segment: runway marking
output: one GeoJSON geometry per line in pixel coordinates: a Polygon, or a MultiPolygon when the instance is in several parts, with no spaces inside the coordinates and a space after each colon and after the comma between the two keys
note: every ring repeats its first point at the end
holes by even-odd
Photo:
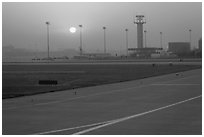
{"type": "Polygon", "coordinates": [[[85,125],[74,127],[62,129],[49,131],[45,132],[38,133],[32,134],[35,135],[40,135],[53,133],[65,131],[77,129],[88,127],[100,125],[108,123],[114,120],[109,120],[111,121],[108,121],[96,123],[85,125]]]}
{"type": "Polygon", "coordinates": [[[115,120],[114,120],[111,122],[110,122],[100,125],[84,130],[74,133],[73,135],[78,135],[87,133],[101,128],[105,127],[121,122],[131,119],[141,116],[151,113],[164,109],[177,105],[182,104],[180,103],[185,103],[185,102],[193,100],[198,98],[202,96],[203,95],[199,95],[199,96],[194,97],[178,102],[165,106],[155,109],[151,110],[141,113],[125,117],[115,120]]]}
{"type": "Polygon", "coordinates": [[[164,84],[166,83],[162,84],[163,83],[159,84],[150,84],[154,86],[154,85],[157,86],[193,86],[196,85],[194,86],[200,85],[202,84],[164,84]]]}
{"type": "MultiPolygon", "coordinates": [[[[37,106],[48,105],[53,104],[60,103],[73,100],[84,98],[88,97],[101,95],[108,94],[116,92],[120,92],[120,91],[132,89],[145,87],[152,86],[152,84],[148,84],[150,85],[140,85],[136,87],[125,88],[121,89],[112,90],[107,92],[99,93],[98,93],[87,95],[77,97],[65,99],[63,100],[54,101],[42,103],[39,103],[30,105],[17,107],[3,108],[5,110],[17,109],[30,107],[37,106]]],[[[157,84],[165,83],[169,82],[181,80],[181,79],[185,79],[198,76],[199,75],[190,75],[192,76],[183,77],[178,79],[174,79],[172,80],[166,81],[159,83],[154,83],[157,84]]]]}
{"type": "Polygon", "coordinates": [[[33,135],[39,135],[55,133],[60,132],[72,130],[77,129],[88,127],[92,127],[92,128],[91,128],[84,130],[74,133],[74,135],[84,134],[85,133],[93,131],[100,128],[115,124],[121,122],[137,117],[157,111],[167,108],[184,103],[188,101],[190,101],[196,99],[200,97],[202,97],[202,95],[201,95],[194,97],[181,101],[165,106],[155,109],[151,110],[141,113],[125,117],[116,119],[114,120],[112,120],[101,122],[90,124],[79,126],[68,128],[61,129],[48,131],[44,132],[36,133],[33,135]],[[95,126],[93,127],[91,126],[95,126]]]}

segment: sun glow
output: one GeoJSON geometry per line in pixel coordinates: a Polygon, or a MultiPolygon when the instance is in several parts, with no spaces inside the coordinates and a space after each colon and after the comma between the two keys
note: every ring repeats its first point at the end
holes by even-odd
{"type": "Polygon", "coordinates": [[[74,27],[70,27],[69,31],[72,33],[75,33],[76,32],[76,28],[74,27]]]}

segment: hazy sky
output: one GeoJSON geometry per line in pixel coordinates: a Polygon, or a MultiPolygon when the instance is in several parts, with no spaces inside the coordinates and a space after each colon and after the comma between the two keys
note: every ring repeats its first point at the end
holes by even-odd
{"type": "Polygon", "coordinates": [[[70,3],[72,2],[64,3],[5,3],[4,1],[3,6],[2,29],[3,29],[2,36],[2,46],[12,45],[18,48],[22,48],[45,51],[47,49],[46,32],[46,26],[45,22],[48,21],[51,23],[50,28],[50,50],[59,50],[69,48],[79,49],[79,30],[73,34],[68,31],[71,26],[78,28],[79,23],[83,25],[83,49],[87,52],[96,52],[103,51],[103,31],[102,27],[106,25],[107,43],[107,51],[111,50],[113,51],[118,50],[120,51],[125,49],[125,29],[129,28],[129,47],[136,47],[137,39],[137,28],[133,21],[135,15],[140,14],[145,15],[147,23],[143,25],[147,32],[147,47],[160,47],[160,36],[159,31],[163,32],[163,46],[167,47],[168,42],[189,42],[189,29],[192,29],[192,45],[196,47],[198,46],[198,39],[202,37],[202,2],[196,2],[195,3],[189,2],[179,3],[175,2],[167,3],[151,2],[138,3],[140,2],[118,3],[70,3]]]}

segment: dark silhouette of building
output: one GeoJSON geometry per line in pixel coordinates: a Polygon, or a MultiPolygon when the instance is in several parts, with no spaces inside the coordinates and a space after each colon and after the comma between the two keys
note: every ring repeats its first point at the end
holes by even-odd
{"type": "Polygon", "coordinates": [[[198,42],[198,47],[201,52],[202,50],[202,38],[200,38],[198,42]]]}
{"type": "Polygon", "coordinates": [[[188,42],[169,42],[168,52],[171,52],[178,55],[183,54],[188,54],[190,51],[190,43],[188,42]]]}

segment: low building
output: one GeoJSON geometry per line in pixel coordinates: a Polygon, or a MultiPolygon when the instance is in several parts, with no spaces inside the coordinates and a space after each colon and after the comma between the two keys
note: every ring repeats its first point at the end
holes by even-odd
{"type": "Polygon", "coordinates": [[[109,53],[85,53],[82,55],[87,56],[90,58],[103,58],[110,57],[112,55],[109,53]]]}
{"type": "Polygon", "coordinates": [[[100,58],[98,59],[103,58],[107,58],[111,57],[111,54],[109,53],[83,53],[82,55],[74,56],[74,59],[97,59],[100,58]]]}
{"type": "Polygon", "coordinates": [[[151,47],[147,48],[129,48],[128,51],[130,56],[133,56],[141,58],[147,58],[156,57],[160,57],[161,53],[163,49],[161,48],[157,48],[153,47],[149,48],[151,47]]]}
{"type": "Polygon", "coordinates": [[[191,49],[190,51],[190,43],[188,42],[169,42],[168,51],[169,52],[176,54],[186,54],[190,53],[191,49]]]}

